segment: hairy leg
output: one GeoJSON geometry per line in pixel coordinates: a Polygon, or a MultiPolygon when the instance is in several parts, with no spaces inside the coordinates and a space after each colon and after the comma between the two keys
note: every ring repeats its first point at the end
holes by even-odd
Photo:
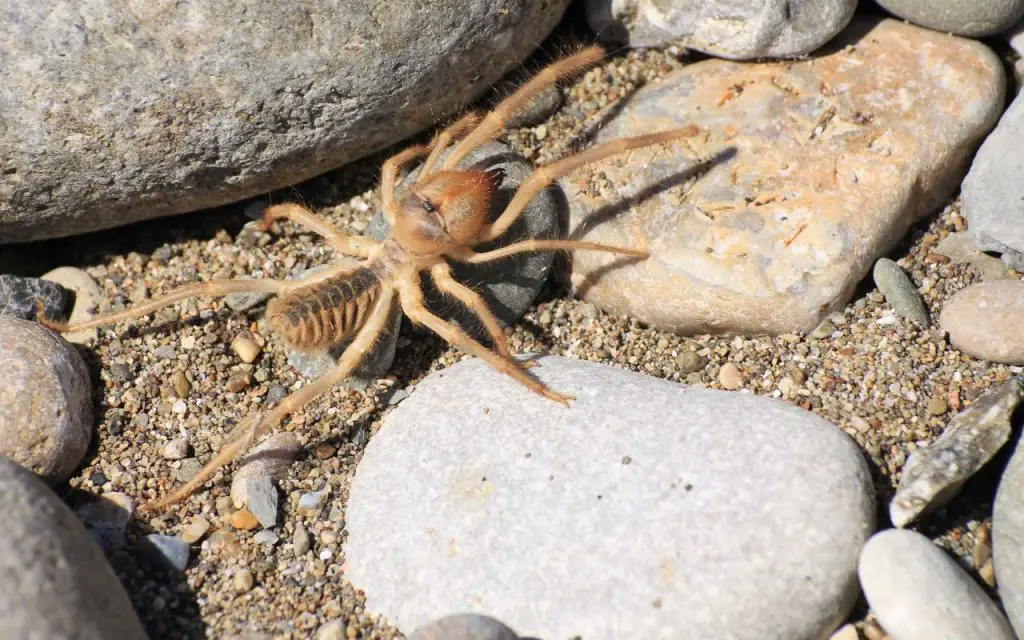
{"type": "Polygon", "coordinates": [[[447,254],[460,261],[472,264],[477,264],[497,260],[515,254],[535,251],[554,250],[590,250],[607,252],[642,258],[650,256],[646,249],[637,249],[621,247],[586,241],[566,240],[526,240],[497,249],[481,253],[477,253],[470,250],[464,250],[447,254]]]}
{"type": "Polygon", "coordinates": [[[269,413],[252,416],[244,421],[231,433],[228,443],[187,483],[158,502],[143,507],[147,510],[160,510],[187,497],[214,474],[218,469],[232,460],[243,452],[264,433],[280,424],[286,416],[300,409],[349,375],[372,348],[387,327],[395,291],[386,286],[367,320],[342,355],[336,367],[319,378],[284,399],[269,413]]]}
{"type": "Polygon", "coordinates": [[[430,145],[420,145],[407,148],[386,160],[382,166],[381,188],[382,207],[384,215],[390,225],[394,226],[396,213],[395,192],[398,171],[400,167],[417,158],[428,154],[431,150],[430,145]]]}
{"type": "Polygon", "coordinates": [[[450,267],[445,261],[431,267],[431,275],[438,288],[443,292],[453,296],[479,317],[492,340],[496,351],[504,358],[512,359],[512,355],[508,347],[506,337],[499,323],[482,298],[474,291],[453,278],[450,267]]]}
{"type": "Polygon", "coordinates": [[[431,151],[421,168],[420,173],[416,182],[421,183],[429,176],[434,166],[444,151],[453,140],[457,140],[465,136],[467,132],[476,127],[480,120],[479,114],[472,112],[465,115],[437,135],[430,143],[431,151]]]}
{"type": "Polygon", "coordinates": [[[645,135],[610,141],[553,163],[536,169],[521,185],[507,207],[495,222],[482,228],[477,242],[483,243],[500,237],[516,220],[535,196],[558,178],[578,168],[630,150],[653,145],[684,137],[691,137],[698,134],[700,129],[693,125],[681,128],[645,135]]]}
{"type": "Polygon", "coordinates": [[[415,272],[404,272],[396,280],[403,312],[414,322],[426,326],[446,341],[468,353],[482,359],[498,371],[510,376],[534,392],[568,407],[573,396],[555,392],[527,374],[522,364],[513,359],[491,351],[468,335],[454,323],[446,321],[430,312],[423,304],[423,295],[415,276],[415,272]]]}
{"type": "Polygon", "coordinates": [[[235,293],[268,293],[276,295],[300,283],[266,279],[243,280],[225,279],[187,285],[183,286],[155,299],[140,303],[126,310],[103,315],[75,325],[55,322],[43,317],[40,303],[37,302],[38,316],[40,323],[60,333],[72,332],[90,329],[142,316],[175,303],[192,297],[207,296],[219,297],[235,293]]]}
{"type": "Polygon", "coordinates": [[[326,222],[302,206],[292,203],[268,206],[264,212],[261,222],[261,227],[265,230],[277,219],[288,219],[307,228],[321,236],[332,248],[344,254],[363,258],[368,257],[372,248],[378,244],[370,238],[349,236],[338,231],[326,222]]]}
{"type": "Polygon", "coordinates": [[[529,102],[534,96],[547,87],[561,80],[574,76],[603,58],[605,52],[598,46],[590,46],[560,60],[545,68],[487,114],[479,126],[470,133],[455,149],[443,164],[443,169],[450,169],[454,167],[473,150],[485,142],[496,137],[513,114],[529,102]]]}

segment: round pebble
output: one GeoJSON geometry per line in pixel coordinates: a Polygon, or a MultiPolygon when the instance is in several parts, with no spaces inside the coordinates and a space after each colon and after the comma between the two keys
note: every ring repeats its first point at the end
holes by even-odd
{"type": "Polygon", "coordinates": [[[1024,365],[1024,312],[1024,281],[1014,280],[996,280],[974,284],[960,291],[947,301],[940,315],[939,321],[942,329],[948,332],[950,341],[954,346],[968,354],[980,359],[1009,364],[1024,365]]]}
{"type": "Polygon", "coordinates": [[[181,460],[188,457],[191,451],[190,445],[186,439],[182,438],[178,438],[170,441],[163,447],[162,454],[165,459],[172,460],[181,460]]]}
{"type": "Polygon", "coordinates": [[[0,369],[3,373],[4,383],[0,388],[0,453],[18,462],[50,482],[64,481],[81,462],[87,450],[93,431],[92,386],[86,365],[75,348],[51,331],[35,323],[7,316],[0,316],[0,369]]]}
{"type": "Polygon", "coordinates": [[[733,390],[737,389],[742,385],[743,379],[742,375],[738,367],[734,363],[728,362],[721,366],[719,373],[719,381],[723,388],[727,390],[733,390]]]}
{"type": "Polygon", "coordinates": [[[231,526],[240,530],[252,530],[256,528],[260,525],[259,520],[249,511],[243,509],[235,512],[231,515],[230,522],[231,526]]]}
{"type": "MultiPolygon", "coordinates": [[[[67,289],[74,292],[74,304],[68,318],[68,323],[73,325],[87,321],[95,316],[95,312],[98,308],[103,296],[101,289],[94,279],[86,272],[78,268],[65,266],[54,269],[44,274],[40,279],[57,283],[67,289]]],[[[98,334],[97,328],[63,334],[64,339],[76,344],[84,344],[89,341],[95,339],[98,334]]]]}
{"type": "Polygon", "coordinates": [[[510,628],[498,620],[488,616],[476,614],[458,614],[435,620],[417,629],[409,636],[409,640],[519,640],[519,636],[510,628]]]}
{"type": "Polygon", "coordinates": [[[860,581],[867,601],[883,626],[893,638],[901,640],[963,640],[969,638],[992,640],[1013,640],[1015,636],[1007,620],[988,596],[945,552],[924,536],[916,532],[900,529],[891,529],[876,534],[865,544],[859,563],[860,581]]]}
{"type": "Polygon", "coordinates": [[[193,544],[201,540],[209,530],[211,525],[208,519],[202,516],[197,516],[186,526],[181,535],[182,540],[188,544],[193,544]]]}
{"type": "Polygon", "coordinates": [[[232,578],[232,583],[235,590],[240,593],[244,593],[250,591],[254,585],[254,577],[251,571],[247,569],[239,569],[232,578]]]}

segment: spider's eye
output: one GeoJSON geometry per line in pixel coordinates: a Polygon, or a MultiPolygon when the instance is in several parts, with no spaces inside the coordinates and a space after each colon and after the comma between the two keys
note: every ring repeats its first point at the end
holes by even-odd
{"type": "Polygon", "coordinates": [[[434,206],[429,200],[424,198],[423,201],[423,206],[426,211],[433,214],[437,214],[438,212],[434,206]]]}

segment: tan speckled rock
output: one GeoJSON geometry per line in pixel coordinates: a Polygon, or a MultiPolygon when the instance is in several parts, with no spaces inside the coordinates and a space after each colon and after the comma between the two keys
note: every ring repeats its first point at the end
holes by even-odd
{"type": "Polygon", "coordinates": [[[950,334],[950,340],[953,345],[964,352],[981,359],[1008,364],[1024,364],[1024,292],[1024,281],[1014,280],[997,280],[972,285],[955,294],[946,304],[940,316],[940,326],[950,334]]]}
{"type": "Polygon", "coordinates": [[[574,173],[561,180],[570,206],[569,233],[590,240],[650,248],[651,258],[633,263],[607,254],[579,251],[573,257],[569,279],[579,296],[607,310],[632,315],[656,327],[686,333],[781,333],[812,330],[827,314],[846,303],[875,260],[894,246],[912,223],[936,208],[958,187],[977,142],[993,126],[1003,105],[1005,78],[998,58],[985,45],[890,20],[853,23],[828,53],[810,60],[786,63],[742,64],[713,59],[693,64],[636,93],[601,130],[597,142],[696,123],[707,136],[624,154],[574,173]],[[645,196],[638,206],[627,206],[639,194],[645,196]]]}
{"type": "Polygon", "coordinates": [[[93,423],[90,379],[85,363],[74,347],[53,332],[36,323],[0,315],[0,370],[3,374],[3,383],[0,387],[0,455],[5,455],[51,482],[65,480],[83,459],[92,435],[93,423]]]}

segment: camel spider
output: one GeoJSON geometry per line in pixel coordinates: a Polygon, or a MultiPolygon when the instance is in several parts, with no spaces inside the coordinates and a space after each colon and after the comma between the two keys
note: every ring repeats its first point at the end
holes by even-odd
{"type": "Polygon", "coordinates": [[[383,162],[381,184],[382,210],[392,229],[383,242],[345,235],[298,204],[284,204],[267,207],[261,223],[265,230],[273,221],[286,218],[318,234],[337,252],[363,259],[356,267],[335,265],[301,280],[216,280],[183,286],[161,297],[72,326],[40,318],[43,323],[59,332],[78,331],[143,316],[163,307],[196,296],[221,296],[248,291],[273,294],[266,311],[268,323],[290,349],[315,351],[349,341],[335,368],[281,401],[274,409],[248,416],[232,431],[227,442],[193,479],[146,509],[161,509],[190,495],[220,468],[248,448],[256,439],[350,374],[386,330],[393,303],[397,300],[404,314],[415,323],[426,326],[449,343],[480,358],[542,396],[567,406],[572,396],[557,393],[526,373],[530,364],[513,359],[500,324],[477,292],[452,278],[448,259],[474,264],[498,260],[517,253],[550,250],[594,250],[644,258],[648,251],[583,241],[530,239],[478,254],[472,247],[500,238],[539,192],[572,170],[622,152],[698,134],[695,126],[611,141],[537,169],[521,185],[507,207],[493,223],[487,223],[490,200],[502,178],[495,170],[457,170],[456,165],[481,144],[498,137],[508,118],[547,86],[579,73],[604,57],[601,48],[593,45],[551,64],[483,117],[470,112],[439,133],[428,144],[410,147],[383,162]],[[491,351],[456,325],[435,315],[425,305],[418,277],[428,271],[439,291],[456,299],[477,315],[494,345],[491,351]],[[425,156],[417,178],[396,201],[396,183],[400,167],[425,156]],[[450,154],[442,160],[443,153],[452,145],[450,154]]]}

